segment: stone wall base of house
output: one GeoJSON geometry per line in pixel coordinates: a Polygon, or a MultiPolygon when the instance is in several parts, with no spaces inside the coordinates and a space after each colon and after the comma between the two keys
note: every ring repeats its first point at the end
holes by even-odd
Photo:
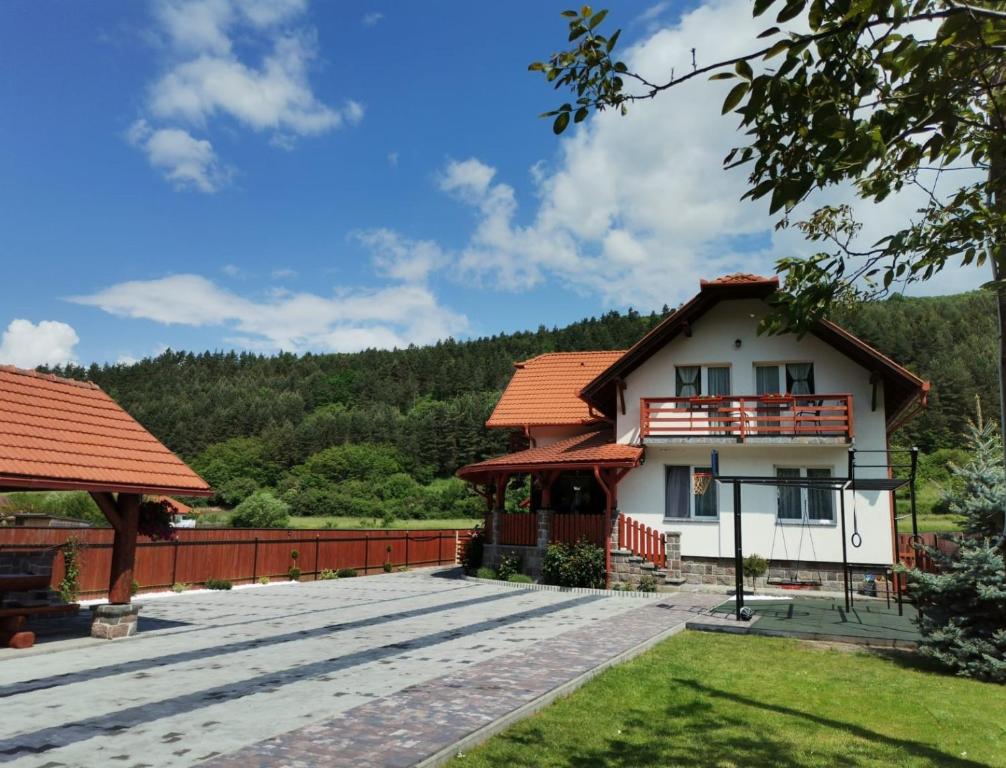
{"type": "Polygon", "coordinates": [[[91,637],[113,640],[129,637],[137,633],[138,625],[138,614],[142,606],[136,603],[126,605],[118,604],[105,604],[92,607],[91,637]]]}
{"type": "MultiPolygon", "coordinates": [[[[802,583],[810,589],[841,592],[844,587],[841,563],[821,562],[798,562],[773,559],[766,574],[755,580],[755,588],[774,587],[783,584],[802,583]]],[[[681,574],[685,583],[734,587],[735,583],[734,559],[719,558],[683,557],[681,561],[681,574]]],[[[863,584],[867,573],[872,573],[876,580],[878,591],[882,594],[885,588],[887,566],[880,564],[871,567],[857,564],[851,575],[852,584],[858,591],[863,584]]],[[[745,578],[745,586],[751,588],[751,578],[745,578]]]]}

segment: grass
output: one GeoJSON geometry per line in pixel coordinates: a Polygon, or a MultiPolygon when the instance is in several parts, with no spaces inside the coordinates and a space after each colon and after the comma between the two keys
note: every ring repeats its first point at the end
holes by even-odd
{"type": "Polygon", "coordinates": [[[674,766],[804,768],[838,766],[862,768],[885,766],[964,768],[1006,765],[1006,695],[1001,687],[953,677],[928,669],[912,657],[849,652],[793,640],[684,632],[632,661],[603,673],[568,698],[519,723],[450,763],[450,768],[544,768],[562,766],[581,768],[670,768],[674,766]]]}
{"type": "Polygon", "coordinates": [[[369,520],[352,517],[331,517],[309,516],[300,517],[292,516],[290,520],[290,527],[299,529],[332,527],[339,528],[394,529],[411,529],[416,530],[470,528],[483,521],[474,519],[408,519],[394,520],[390,525],[384,526],[378,518],[369,520]]]}
{"type": "MultiPolygon", "coordinates": [[[[918,529],[920,533],[943,533],[958,532],[962,530],[960,518],[954,515],[917,514],[918,529]]],[[[898,520],[899,532],[911,534],[911,517],[898,520]]]]}

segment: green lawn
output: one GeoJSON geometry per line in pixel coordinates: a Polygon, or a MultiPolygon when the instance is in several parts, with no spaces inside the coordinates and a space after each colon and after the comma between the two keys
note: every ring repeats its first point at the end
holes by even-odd
{"type": "Polygon", "coordinates": [[[379,519],[369,520],[351,517],[290,516],[290,527],[301,529],[309,528],[313,529],[330,527],[343,528],[392,529],[440,529],[471,528],[483,521],[474,519],[412,519],[394,520],[390,526],[383,525],[379,519]]]}
{"type": "MultiPolygon", "coordinates": [[[[961,519],[954,515],[918,514],[917,517],[919,533],[926,533],[933,532],[940,533],[957,532],[961,530],[961,519]]],[[[899,533],[911,533],[911,520],[909,516],[898,521],[899,533]]]]}
{"type": "Polygon", "coordinates": [[[568,698],[523,721],[448,764],[453,768],[489,767],[500,768],[567,766],[578,768],[669,768],[676,766],[803,768],[813,766],[928,766],[950,768],[1006,765],[1006,689],[929,671],[914,659],[834,650],[793,640],[684,632],[633,661],[607,671],[568,698]]]}

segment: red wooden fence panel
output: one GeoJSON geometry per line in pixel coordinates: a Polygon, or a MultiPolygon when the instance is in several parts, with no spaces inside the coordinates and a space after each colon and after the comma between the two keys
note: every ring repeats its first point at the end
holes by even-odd
{"type": "Polygon", "coordinates": [[[605,538],[605,518],[603,514],[592,514],[554,513],[551,518],[550,535],[550,541],[573,544],[581,540],[586,540],[598,546],[604,546],[605,538]]]}
{"type": "Polygon", "coordinates": [[[625,515],[619,515],[618,523],[619,543],[620,547],[628,550],[661,568],[666,566],[666,537],[664,533],[643,524],[625,515]]]}
{"type": "Polygon", "coordinates": [[[535,546],[537,542],[537,515],[532,513],[507,513],[500,516],[500,543],[519,546],[535,546]]]}
{"type": "MultiPolygon", "coordinates": [[[[237,582],[251,582],[263,577],[286,578],[293,565],[301,569],[301,579],[314,579],[323,570],[354,569],[361,574],[382,572],[388,562],[392,568],[455,564],[465,542],[471,538],[472,531],[448,529],[422,530],[380,530],[208,529],[178,529],[176,541],[155,542],[143,537],[138,540],[134,577],[142,590],[167,589],[174,583],[201,584],[212,577],[237,582]]],[[[100,597],[106,595],[111,561],[112,533],[111,529],[71,529],[11,527],[0,529],[0,550],[57,548],[73,536],[83,543],[79,582],[81,598],[100,597]]],[[[56,553],[51,584],[55,588],[63,578],[63,559],[56,553]]]]}

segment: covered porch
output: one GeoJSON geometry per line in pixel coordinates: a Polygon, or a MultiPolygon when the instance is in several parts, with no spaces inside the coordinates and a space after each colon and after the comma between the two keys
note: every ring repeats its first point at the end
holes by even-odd
{"type": "Polygon", "coordinates": [[[463,467],[457,474],[471,483],[486,501],[485,536],[485,560],[494,565],[502,554],[513,553],[521,558],[525,572],[536,578],[540,576],[543,555],[549,544],[557,542],[570,543],[585,540],[604,548],[606,573],[612,574],[612,548],[618,546],[617,486],[630,470],[642,464],[642,447],[615,443],[608,430],[596,430],[590,432],[463,467]],[[507,501],[507,490],[515,478],[525,478],[525,498],[507,501]]]}

